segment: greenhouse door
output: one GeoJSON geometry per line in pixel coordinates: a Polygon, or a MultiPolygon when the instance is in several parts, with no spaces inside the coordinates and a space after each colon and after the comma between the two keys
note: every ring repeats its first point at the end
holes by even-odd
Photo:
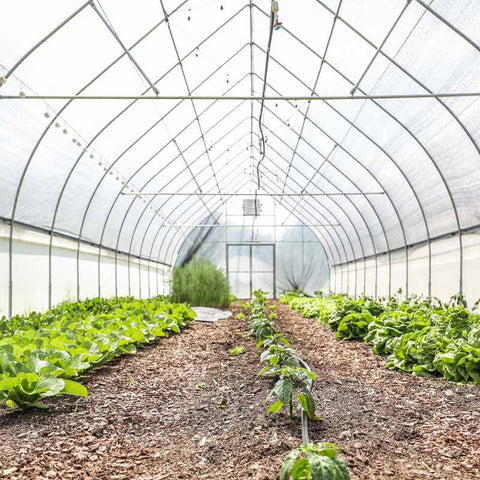
{"type": "Polygon", "coordinates": [[[227,274],[228,279],[232,293],[238,298],[251,298],[253,291],[260,289],[267,292],[270,298],[276,298],[275,269],[275,244],[243,244],[227,244],[226,254],[227,274]]]}

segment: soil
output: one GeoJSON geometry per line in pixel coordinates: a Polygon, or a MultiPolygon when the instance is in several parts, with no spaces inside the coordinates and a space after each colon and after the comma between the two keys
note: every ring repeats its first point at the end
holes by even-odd
{"type": "MultiPolygon", "coordinates": [[[[49,410],[20,413],[0,407],[0,477],[12,479],[152,479],[243,479],[272,480],[277,478],[284,457],[300,443],[300,420],[289,420],[286,415],[267,416],[264,400],[273,383],[273,379],[257,376],[261,367],[254,341],[245,335],[247,323],[234,317],[214,324],[196,323],[182,333],[142,349],[137,355],[120,358],[81,380],[89,388],[90,396],[84,400],[67,397],[51,399],[49,410]],[[227,350],[240,345],[245,347],[245,354],[232,357],[227,350]]],[[[456,385],[436,378],[419,378],[385,370],[383,358],[374,355],[362,342],[338,342],[331,331],[278,304],[278,327],[317,374],[315,393],[318,409],[326,419],[310,425],[312,441],[331,441],[342,448],[354,479],[480,479],[480,388],[456,385]]]]}
{"type": "Polygon", "coordinates": [[[312,319],[305,319],[285,306],[278,304],[279,319],[277,328],[283,332],[316,374],[315,393],[318,409],[324,416],[325,420],[315,441],[330,441],[340,446],[349,465],[352,478],[367,479],[453,479],[457,480],[480,479],[480,387],[459,385],[436,378],[418,377],[385,369],[385,358],[373,354],[370,347],[362,342],[338,341],[333,332],[312,319]]]}

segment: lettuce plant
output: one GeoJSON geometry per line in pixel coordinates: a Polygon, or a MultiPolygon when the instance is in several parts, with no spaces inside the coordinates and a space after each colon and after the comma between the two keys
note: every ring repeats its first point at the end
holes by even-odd
{"type": "Polygon", "coordinates": [[[17,317],[6,327],[7,322],[2,323],[4,335],[0,337],[0,403],[23,409],[39,405],[43,398],[64,394],[86,396],[87,390],[72,379],[123,354],[134,354],[137,350],[137,346],[153,342],[156,338],[179,332],[191,322],[196,314],[185,305],[172,304],[161,297],[147,300],[137,300],[128,297],[111,299],[95,299],[72,303],[64,303],[43,314],[31,314],[25,317],[17,317]]]}
{"type": "Polygon", "coordinates": [[[280,300],[309,318],[313,311],[318,320],[327,324],[337,332],[337,339],[362,339],[372,347],[375,354],[387,355],[386,367],[416,375],[441,375],[449,381],[480,383],[480,345],[477,340],[480,329],[480,316],[477,311],[468,311],[462,295],[453,296],[451,302],[443,303],[437,299],[428,299],[413,296],[404,300],[398,295],[380,302],[367,298],[352,299],[342,295],[334,295],[318,298],[296,297],[289,294],[280,300]]]}

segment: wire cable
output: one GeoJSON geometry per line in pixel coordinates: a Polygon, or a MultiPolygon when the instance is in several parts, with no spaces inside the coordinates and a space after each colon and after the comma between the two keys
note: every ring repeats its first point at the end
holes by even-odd
{"type": "Polygon", "coordinates": [[[265,100],[264,99],[266,93],[268,70],[270,58],[270,54],[273,36],[275,14],[273,10],[273,3],[270,14],[270,15],[268,44],[266,54],[263,89],[262,90],[262,97],[259,116],[258,122],[260,135],[261,149],[261,155],[256,167],[257,173],[257,187],[255,191],[255,217],[258,216],[257,207],[257,195],[261,185],[260,172],[260,167],[265,158],[265,151],[266,143],[263,128],[263,117],[265,100]]]}

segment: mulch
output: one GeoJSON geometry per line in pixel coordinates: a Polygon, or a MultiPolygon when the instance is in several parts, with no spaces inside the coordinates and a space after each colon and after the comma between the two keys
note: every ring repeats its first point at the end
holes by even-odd
{"type": "MultiPolygon", "coordinates": [[[[277,478],[283,459],[301,441],[300,421],[288,419],[286,415],[267,416],[264,400],[273,383],[273,379],[257,376],[261,367],[254,341],[245,335],[247,323],[234,317],[214,324],[196,323],[182,333],[144,348],[137,355],[120,358],[81,380],[89,388],[90,396],[84,400],[67,397],[51,399],[49,410],[20,413],[0,407],[0,477],[12,479],[152,479],[245,479],[272,480],[277,478]],[[231,356],[227,350],[242,345],[246,350],[243,355],[231,356]]],[[[374,355],[362,342],[338,342],[333,332],[279,304],[279,327],[317,374],[315,394],[319,411],[326,419],[311,425],[312,441],[331,441],[342,448],[354,479],[480,479],[480,388],[456,385],[436,378],[419,378],[385,370],[383,358],[374,355]]]]}
{"type": "Polygon", "coordinates": [[[279,319],[278,326],[317,375],[315,393],[318,409],[325,417],[321,431],[314,441],[331,441],[342,448],[354,479],[451,479],[459,480],[480,479],[480,387],[460,385],[437,378],[417,377],[385,369],[385,358],[373,354],[370,347],[362,342],[338,341],[335,333],[311,319],[305,319],[285,306],[278,304],[279,319]]]}

